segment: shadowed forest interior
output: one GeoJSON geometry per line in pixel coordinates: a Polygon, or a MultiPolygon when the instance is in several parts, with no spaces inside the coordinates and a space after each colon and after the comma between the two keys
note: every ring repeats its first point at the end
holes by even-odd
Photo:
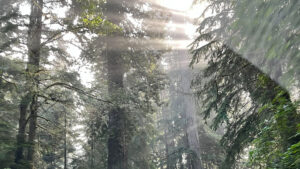
{"type": "Polygon", "coordinates": [[[0,0],[0,169],[300,169],[300,162],[300,0],[90,0],[0,0]]]}

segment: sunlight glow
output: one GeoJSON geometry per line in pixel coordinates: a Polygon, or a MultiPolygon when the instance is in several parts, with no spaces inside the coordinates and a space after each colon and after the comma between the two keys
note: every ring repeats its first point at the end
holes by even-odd
{"type": "Polygon", "coordinates": [[[203,0],[200,2],[196,4],[193,4],[194,0],[160,0],[160,5],[161,5],[172,10],[176,10],[173,12],[178,12],[182,13],[187,16],[191,18],[196,18],[200,17],[203,11],[205,10],[209,3],[205,0],[203,0]]]}
{"type": "MultiPolygon", "coordinates": [[[[168,44],[174,47],[172,48],[181,50],[183,49],[187,49],[189,44],[190,44],[197,34],[196,32],[197,24],[195,24],[195,19],[202,19],[200,18],[203,12],[207,7],[209,3],[205,0],[203,0],[197,4],[193,4],[194,0],[160,0],[159,2],[161,6],[166,7],[164,8],[170,9],[170,11],[173,15],[174,19],[178,22],[174,22],[170,21],[167,25],[166,30],[167,28],[168,32],[174,35],[178,34],[180,32],[186,34],[186,39],[180,41],[176,40],[176,45],[172,44],[168,44]]],[[[175,40],[171,38],[170,42],[175,40]]]]}
{"type": "Polygon", "coordinates": [[[161,0],[161,4],[166,7],[174,10],[182,11],[186,11],[191,7],[194,0],[161,0]]]}

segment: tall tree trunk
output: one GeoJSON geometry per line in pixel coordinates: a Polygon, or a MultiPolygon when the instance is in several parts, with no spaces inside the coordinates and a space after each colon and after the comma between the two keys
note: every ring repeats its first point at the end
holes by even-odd
{"type": "MultiPolygon", "coordinates": [[[[175,148],[174,150],[175,144],[174,140],[176,133],[173,133],[172,130],[170,132],[170,127],[171,129],[173,127],[172,122],[167,122],[167,129],[165,129],[164,135],[166,158],[166,169],[175,169],[176,167],[176,162],[174,156],[177,156],[174,154],[175,148]]],[[[169,116],[173,116],[171,111],[164,111],[166,121],[170,121],[171,118],[174,118],[169,116]]]]}
{"type": "Polygon", "coordinates": [[[65,110],[64,119],[64,169],[67,169],[67,121],[66,112],[65,110]]]}
{"type": "MultiPolygon", "coordinates": [[[[187,136],[188,144],[188,148],[194,152],[193,156],[195,157],[191,159],[192,167],[194,169],[203,169],[201,162],[200,155],[201,155],[200,150],[200,146],[198,132],[198,123],[197,119],[195,106],[195,102],[191,93],[190,85],[192,80],[192,70],[189,70],[189,63],[187,60],[189,54],[188,54],[187,50],[179,50],[176,52],[174,52],[175,61],[177,66],[176,68],[182,73],[178,75],[180,85],[178,87],[179,90],[184,90],[179,93],[179,97],[183,97],[184,101],[183,105],[185,110],[184,111],[186,119],[186,125],[185,127],[187,136]]],[[[174,39],[191,39],[183,32],[185,32],[184,28],[180,26],[176,27],[176,32],[181,32],[181,34],[177,34],[171,35],[174,39]]],[[[183,15],[179,17],[177,16],[173,16],[173,20],[180,23],[185,23],[188,18],[183,15]]]]}
{"type": "Polygon", "coordinates": [[[29,126],[29,132],[28,141],[29,145],[28,150],[27,159],[30,165],[30,168],[34,168],[33,163],[34,159],[35,147],[36,132],[37,124],[38,100],[39,78],[38,73],[40,66],[40,54],[41,42],[42,22],[42,18],[43,0],[31,0],[31,7],[30,22],[29,27],[27,44],[28,50],[28,55],[29,55],[27,68],[32,81],[31,82],[31,89],[30,91],[32,94],[30,109],[29,126]]]}
{"type": "MultiPolygon", "coordinates": [[[[191,95],[192,92],[190,88],[190,83],[192,80],[192,72],[188,70],[186,70],[183,75],[182,78],[182,82],[184,83],[182,86],[183,92],[187,94],[183,94],[184,101],[185,111],[184,111],[186,119],[186,128],[185,128],[187,136],[188,144],[188,148],[193,152],[191,161],[193,169],[202,169],[202,166],[200,156],[201,158],[200,146],[198,130],[198,125],[199,123],[197,119],[198,119],[196,114],[195,101],[193,97],[193,95],[191,95]]],[[[187,58],[187,54],[188,53],[184,52],[181,57],[183,58],[187,58]]]]}
{"type": "Polygon", "coordinates": [[[19,124],[17,139],[17,148],[15,154],[15,163],[19,164],[24,158],[23,151],[24,151],[24,147],[26,139],[25,130],[26,130],[27,116],[27,109],[31,101],[31,97],[30,93],[27,93],[21,100],[19,111],[20,111],[19,124]]]}
{"type": "Polygon", "coordinates": [[[124,71],[122,65],[122,60],[120,52],[112,49],[107,51],[107,57],[108,64],[107,68],[108,70],[109,92],[110,96],[112,100],[117,101],[112,107],[109,113],[109,121],[108,126],[109,130],[108,147],[108,169],[128,169],[128,153],[127,146],[126,123],[126,119],[125,110],[118,106],[123,103],[120,97],[123,92],[123,79],[124,71]]]}
{"type": "MultiPolygon", "coordinates": [[[[108,147],[108,169],[128,169],[128,152],[127,147],[128,143],[128,139],[126,123],[126,118],[125,109],[120,107],[124,102],[122,99],[121,95],[124,94],[123,78],[124,74],[124,65],[122,57],[122,47],[123,45],[119,37],[123,37],[123,33],[111,33],[106,42],[106,58],[107,62],[108,82],[108,90],[110,97],[114,102],[109,112],[109,120],[108,124],[109,136],[107,145],[108,147]]],[[[124,1],[114,0],[108,0],[106,4],[106,8],[104,12],[108,20],[114,24],[119,25],[123,19],[125,10],[122,3],[124,1]]]]}
{"type": "MultiPolygon", "coordinates": [[[[164,121],[163,126],[162,126],[164,134],[163,135],[163,139],[165,152],[164,156],[165,155],[161,162],[161,168],[172,169],[173,169],[172,166],[171,151],[172,147],[174,149],[172,144],[173,138],[169,135],[171,135],[170,128],[172,128],[172,124],[170,124],[171,112],[169,106],[170,105],[163,105],[162,109],[161,110],[162,121],[164,121]]],[[[163,91],[161,94],[161,100],[165,100],[168,96],[169,98],[168,94],[172,91],[170,90],[168,91],[163,91]]]]}
{"type": "Polygon", "coordinates": [[[91,143],[91,166],[89,167],[94,168],[94,155],[95,143],[94,145],[95,140],[95,136],[94,132],[95,134],[94,122],[92,122],[92,128],[91,143]]]}
{"type": "Polygon", "coordinates": [[[193,152],[193,153],[188,156],[189,160],[191,163],[191,169],[202,169],[201,158],[200,144],[199,140],[198,127],[199,122],[198,122],[197,118],[195,105],[196,103],[192,94],[192,90],[191,90],[190,86],[192,79],[192,75],[193,73],[191,69],[190,71],[188,67],[188,63],[186,60],[188,53],[189,52],[180,50],[175,55],[175,59],[177,63],[177,69],[180,70],[179,79],[180,79],[178,89],[179,91],[178,95],[183,98],[184,101],[183,106],[184,107],[183,112],[183,116],[185,119],[185,130],[187,142],[188,145],[185,147],[187,148],[193,152]]]}
{"type": "Polygon", "coordinates": [[[34,168],[33,165],[34,156],[35,150],[35,140],[36,136],[37,120],[37,114],[38,104],[37,95],[35,94],[32,99],[32,101],[30,107],[30,117],[29,121],[30,121],[29,125],[29,129],[28,144],[29,144],[28,148],[27,161],[29,162],[30,166],[30,168],[34,168]]]}
{"type": "MultiPolygon", "coordinates": [[[[43,0],[36,0],[38,1],[31,0],[31,8],[30,21],[28,33],[28,40],[27,44],[28,50],[28,60],[26,72],[26,87],[27,93],[22,97],[20,105],[20,110],[19,125],[17,139],[17,147],[15,155],[15,162],[19,165],[23,159],[24,161],[24,156],[23,154],[26,137],[25,134],[27,123],[27,110],[30,104],[30,109],[31,114],[29,118],[30,122],[30,130],[29,141],[33,141],[35,137],[37,103],[37,96],[35,92],[38,88],[36,73],[39,69],[40,55],[41,34],[42,22],[42,16],[43,0]]],[[[32,162],[33,152],[33,145],[31,145],[29,149],[27,158],[32,162]]]]}
{"type": "Polygon", "coordinates": [[[185,110],[186,116],[186,125],[187,123],[186,129],[187,137],[188,141],[189,149],[193,151],[194,155],[193,153],[191,161],[193,168],[194,169],[202,169],[202,166],[200,156],[201,158],[200,145],[199,141],[197,117],[195,113],[195,103],[193,98],[191,97],[193,96],[186,96],[185,99],[186,104],[187,102],[186,112],[185,110]]]}
{"type": "Polygon", "coordinates": [[[171,163],[169,155],[170,154],[169,149],[168,138],[168,134],[167,129],[165,129],[164,134],[165,147],[165,151],[166,165],[166,169],[171,169],[171,163]]]}

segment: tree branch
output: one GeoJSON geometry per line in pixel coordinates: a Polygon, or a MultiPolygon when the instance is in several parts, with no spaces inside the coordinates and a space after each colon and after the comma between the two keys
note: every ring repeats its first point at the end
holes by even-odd
{"type": "Polygon", "coordinates": [[[46,90],[53,87],[57,86],[61,86],[67,89],[76,91],[77,92],[87,96],[96,100],[107,103],[112,104],[112,102],[108,100],[105,100],[98,98],[95,96],[91,94],[89,94],[85,91],[81,89],[65,83],[61,82],[58,82],[54,83],[46,87],[45,90],[46,90]]]}

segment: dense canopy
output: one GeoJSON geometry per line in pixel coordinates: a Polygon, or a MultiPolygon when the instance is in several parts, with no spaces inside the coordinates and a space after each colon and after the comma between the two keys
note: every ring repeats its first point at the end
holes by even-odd
{"type": "Polygon", "coordinates": [[[0,0],[0,169],[177,169],[300,169],[300,164],[300,81],[300,0],[294,0],[184,0],[0,0]]]}

